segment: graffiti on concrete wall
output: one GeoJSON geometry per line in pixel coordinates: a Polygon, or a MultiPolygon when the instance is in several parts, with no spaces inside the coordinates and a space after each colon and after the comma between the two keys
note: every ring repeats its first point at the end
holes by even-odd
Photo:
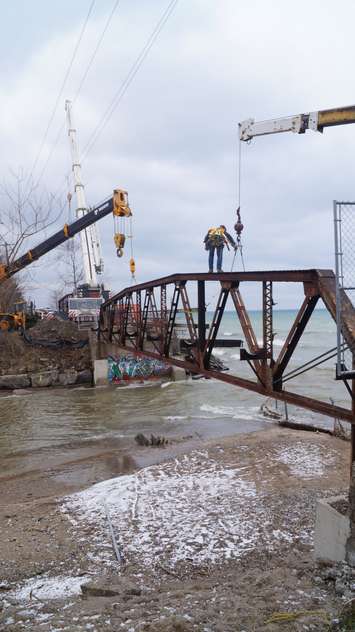
{"type": "Polygon", "coordinates": [[[171,367],[163,362],[159,360],[148,358],[135,357],[134,355],[126,355],[115,358],[109,355],[108,360],[108,378],[111,383],[115,383],[132,379],[148,379],[154,377],[158,377],[169,376],[171,373],[171,367]]]}

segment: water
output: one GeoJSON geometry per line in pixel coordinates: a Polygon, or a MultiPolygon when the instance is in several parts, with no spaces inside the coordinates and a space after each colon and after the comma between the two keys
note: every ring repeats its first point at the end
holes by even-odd
{"type": "MultiPolygon", "coordinates": [[[[260,415],[260,406],[265,399],[253,393],[215,380],[189,380],[165,384],[155,383],[143,387],[105,388],[43,389],[0,396],[0,455],[3,465],[2,471],[8,476],[43,468],[55,469],[64,459],[73,463],[96,453],[94,446],[100,445],[103,451],[118,450],[134,443],[134,436],[139,432],[157,434],[180,440],[184,437],[197,437],[202,439],[260,429],[269,423],[260,415]]],[[[288,390],[328,401],[332,398],[336,404],[349,407],[349,399],[344,385],[334,380],[336,358],[287,383],[288,390]]],[[[326,310],[317,310],[313,315],[305,331],[288,371],[335,346],[336,336],[335,326],[326,310]]],[[[276,334],[274,342],[275,357],[281,348],[296,314],[292,309],[274,313],[274,330],[276,334]]],[[[231,373],[252,379],[253,375],[247,363],[239,361],[239,350],[235,348],[219,348],[216,353],[230,369],[231,373]]],[[[238,319],[234,312],[225,312],[218,337],[243,338],[238,319]]],[[[300,419],[327,425],[333,422],[309,412],[290,408],[292,413],[300,419]]],[[[257,338],[262,339],[261,312],[250,312],[257,338]]]]}

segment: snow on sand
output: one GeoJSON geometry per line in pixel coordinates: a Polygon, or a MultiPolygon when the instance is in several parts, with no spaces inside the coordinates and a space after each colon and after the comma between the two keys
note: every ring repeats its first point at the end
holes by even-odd
{"type": "MultiPolygon", "coordinates": [[[[239,558],[259,546],[271,550],[280,544],[292,541],[297,531],[298,514],[296,505],[292,515],[286,511],[280,515],[277,529],[273,528],[273,517],[267,495],[262,485],[256,485],[254,464],[245,465],[239,456],[236,463],[228,463],[212,458],[207,451],[201,452],[196,451],[172,461],[149,467],[133,475],[122,476],[95,485],[89,489],[67,498],[63,510],[68,513],[79,532],[82,520],[96,528],[95,558],[112,559],[105,505],[108,510],[117,539],[127,561],[150,567],[162,563],[173,568],[179,563],[210,564],[233,558],[239,558]]],[[[324,452],[315,443],[299,443],[276,449],[272,459],[274,466],[289,467],[289,475],[308,479],[322,474],[331,457],[328,450],[324,452]]],[[[311,534],[303,531],[302,538],[309,541],[311,534]]],[[[269,461],[265,456],[265,468],[269,467],[269,461]]],[[[246,452],[239,450],[240,457],[246,452]]]]}

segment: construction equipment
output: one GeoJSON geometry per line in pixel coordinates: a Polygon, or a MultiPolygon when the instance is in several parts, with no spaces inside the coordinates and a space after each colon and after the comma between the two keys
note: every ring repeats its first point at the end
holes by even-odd
{"type": "Polygon", "coordinates": [[[292,116],[278,118],[257,122],[251,118],[239,123],[239,136],[241,141],[249,141],[257,136],[267,135],[286,132],[291,132],[299,134],[303,134],[308,130],[323,132],[324,128],[328,127],[355,123],[355,106],[348,106],[344,107],[323,110],[292,116]]]}
{"type": "MultiPolygon", "coordinates": [[[[116,252],[118,257],[122,257],[126,238],[126,233],[125,224],[128,218],[132,218],[132,214],[128,200],[128,192],[121,190],[116,190],[114,193],[115,200],[114,211],[113,210],[115,228],[114,239],[117,251],[116,252]]],[[[130,262],[131,272],[132,270],[132,266],[130,262]]]]}
{"type": "Polygon", "coordinates": [[[119,189],[115,189],[112,197],[103,202],[89,211],[71,224],[64,224],[63,228],[52,235],[33,248],[29,250],[23,255],[15,260],[6,264],[0,262],[0,283],[16,274],[41,257],[46,254],[87,228],[106,216],[111,213],[116,217],[120,209],[122,196],[126,195],[126,192],[119,189]]]}
{"type": "MultiPolygon", "coordinates": [[[[80,235],[85,283],[88,287],[98,288],[97,274],[102,274],[104,265],[101,255],[101,249],[99,236],[97,228],[94,223],[82,230],[80,235]]],[[[89,211],[86,201],[85,190],[82,182],[81,169],[81,165],[79,159],[79,150],[76,135],[76,130],[73,125],[72,116],[72,106],[71,102],[67,100],[65,104],[67,127],[72,159],[72,167],[74,183],[74,188],[77,202],[76,217],[80,218],[87,214],[89,211]]]]}
{"type": "Polygon", "coordinates": [[[0,331],[11,331],[23,328],[25,327],[26,320],[26,316],[25,312],[14,312],[12,313],[0,313],[0,331]]]}
{"type": "Polygon", "coordinates": [[[11,313],[0,312],[0,331],[12,331],[25,328],[26,326],[27,317],[31,320],[33,316],[33,303],[29,304],[25,301],[21,300],[17,300],[11,307],[11,313]]]}

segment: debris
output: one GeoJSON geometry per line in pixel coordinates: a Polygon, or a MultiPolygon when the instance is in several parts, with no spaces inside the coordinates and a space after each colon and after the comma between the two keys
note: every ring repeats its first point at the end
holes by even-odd
{"type": "Polygon", "coordinates": [[[135,440],[138,445],[147,447],[149,446],[160,447],[164,446],[168,443],[168,439],[162,436],[156,436],[152,434],[151,435],[149,440],[143,433],[139,433],[135,436],[135,440]]]}
{"type": "Polygon", "coordinates": [[[109,512],[107,505],[104,502],[104,506],[107,519],[109,525],[110,533],[114,550],[117,559],[119,563],[123,563],[124,559],[122,554],[119,548],[117,541],[115,537],[109,512]]]}

